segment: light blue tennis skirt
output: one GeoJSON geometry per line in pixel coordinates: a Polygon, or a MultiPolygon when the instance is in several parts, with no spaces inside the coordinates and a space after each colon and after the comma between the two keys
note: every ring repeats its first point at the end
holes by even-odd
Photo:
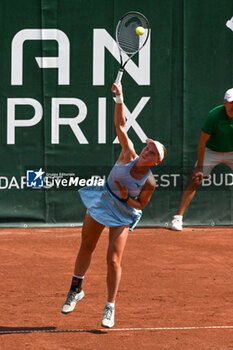
{"type": "Polygon", "coordinates": [[[87,209],[87,213],[94,219],[98,222],[106,226],[113,227],[125,225],[130,225],[130,231],[134,231],[133,230],[139,221],[142,215],[142,211],[136,209],[132,207],[126,203],[122,202],[116,198],[110,193],[105,185],[103,186],[88,186],[83,188],[78,191],[80,195],[83,202],[87,209]]]}

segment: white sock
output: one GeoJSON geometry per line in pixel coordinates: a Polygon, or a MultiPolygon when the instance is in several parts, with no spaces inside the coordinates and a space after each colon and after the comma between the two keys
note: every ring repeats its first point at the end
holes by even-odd
{"type": "Polygon", "coordinates": [[[80,279],[84,279],[84,276],[79,276],[74,274],[73,277],[80,279]]]}
{"type": "Polygon", "coordinates": [[[107,301],[106,306],[109,307],[115,308],[115,302],[111,303],[113,302],[108,302],[107,301]]]}

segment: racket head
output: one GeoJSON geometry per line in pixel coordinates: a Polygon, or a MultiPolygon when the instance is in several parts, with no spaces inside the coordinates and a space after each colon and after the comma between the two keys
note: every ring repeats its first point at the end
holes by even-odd
{"type": "Polygon", "coordinates": [[[145,16],[139,12],[134,11],[130,11],[123,15],[120,19],[117,25],[116,30],[116,41],[118,46],[120,50],[129,55],[133,55],[137,53],[146,43],[148,39],[150,32],[150,26],[149,22],[145,16]],[[144,34],[140,35],[136,34],[136,27],[143,27],[145,30],[144,34]]]}

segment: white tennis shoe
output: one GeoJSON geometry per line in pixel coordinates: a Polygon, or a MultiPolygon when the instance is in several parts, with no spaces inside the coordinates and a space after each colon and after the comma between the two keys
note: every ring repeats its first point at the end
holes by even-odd
{"type": "Polygon", "coordinates": [[[182,231],[182,222],[183,216],[179,215],[174,215],[176,216],[173,216],[171,227],[172,230],[178,231],[182,231]]]}
{"type": "Polygon", "coordinates": [[[103,327],[110,328],[114,326],[114,320],[115,308],[114,308],[110,306],[105,306],[104,310],[103,317],[101,324],[103,327]]]}
{"type": "Polygon", "coordinates": [[[65,314],[67,314],[73,311],[75,307],[77,302],[83,299],[84,295],[85,295],[83,290],[82,290],[79,292],[74,291],[70,290],[68,293],[67,297],[62,307],[61,312],[65,314]]]}

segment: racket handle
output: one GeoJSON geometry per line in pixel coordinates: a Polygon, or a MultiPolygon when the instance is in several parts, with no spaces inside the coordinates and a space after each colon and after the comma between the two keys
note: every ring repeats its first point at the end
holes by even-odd
{"type": "Polygon", "coordinates": [[[123,75],[123,69],[119,69],[116,79],[115,83],[118,84],[120,83],[123,75]]]}
{"type": "MultiPolygon", "coordinates": [[[[121,68],[120,68],[117,75],[115,82],[115,84],[119,84],[121,81],[123,74],[124,70],[121,68]]],[[[116,91],[117,90],[113,90],[114,94],[116,91]]]]}

